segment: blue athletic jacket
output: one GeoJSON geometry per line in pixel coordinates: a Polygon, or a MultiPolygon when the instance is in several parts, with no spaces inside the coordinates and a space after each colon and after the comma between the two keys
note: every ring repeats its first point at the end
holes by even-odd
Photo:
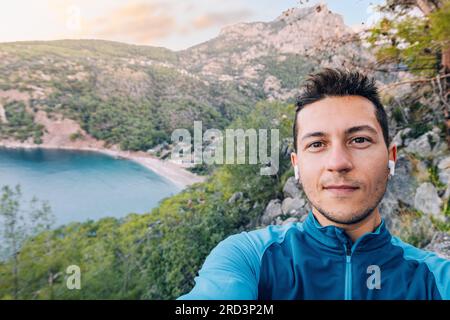
{"type": "Polygon", "coordinates": [[[220,242],[209,254],[195,279],[196,283],[192,291],[178,298],[180,300],[208,299],[239,300],[250,299],[254,300],[287,299],[450,299],[450,261],[439,257],[434,253],[416,248],[403,242],[389,233],[383,220],[374,232],[365,234],[353,244],[342,228],[331,226],[321,227],[311,211],[305,221],[278,226],[271,225],[265,228],[233,235],[220,242]]]}

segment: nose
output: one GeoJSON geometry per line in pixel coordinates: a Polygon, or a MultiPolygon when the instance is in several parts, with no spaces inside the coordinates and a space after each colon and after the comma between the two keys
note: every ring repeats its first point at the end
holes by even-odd
{"type": "Polygon", "coordinates": [[[350,155],[348,151],[345,147],[340,144],[336,144],[332,146],[329,152],[328,157],[326,164],[326,168],[328,171],[332,171],[340,173],[345,173],[352,170],[353,166],[350,155]]]}

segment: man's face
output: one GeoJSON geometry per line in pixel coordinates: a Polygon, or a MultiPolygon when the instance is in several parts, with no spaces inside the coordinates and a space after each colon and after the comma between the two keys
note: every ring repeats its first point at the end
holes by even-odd
{"type": "MultiPolygon", "coordinates": [[[[333,222],[341,224],[352,224],[361,221],[375,209],[385,193],[388,175],[388,151],[383,138],[382,130],[375,116],[375,107],[368,99],[357,96],[345,96],[343,97],[329,97],[305,106],[298,114],[297,121],[298,132],[297,141],[297,154],[293,153],[291,157],[292,164],[298,166],[302,186],[310,202],[320,213],[333,222]]],[[[396,157],[394,149],[392,159],[396,157]]]]}

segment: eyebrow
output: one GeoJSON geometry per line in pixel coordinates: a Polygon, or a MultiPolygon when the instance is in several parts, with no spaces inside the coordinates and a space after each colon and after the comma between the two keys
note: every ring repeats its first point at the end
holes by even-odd
{"type": "MultiPolygon", "coordinates": [[[[377,135],[377,131],[372,127],[368,125],[362,125],[360,126],[354,126],[349,128],[345,130],[345,135],[349,135],[360,131],[368,131],[373,134],[377,135]]],[[[327,133],[320,131],[315,131],[317,132],[313,132],[305,134],[301,139],[302,140],[303,140],[310,137],[323,137],[328,135],[327,133]]]]}

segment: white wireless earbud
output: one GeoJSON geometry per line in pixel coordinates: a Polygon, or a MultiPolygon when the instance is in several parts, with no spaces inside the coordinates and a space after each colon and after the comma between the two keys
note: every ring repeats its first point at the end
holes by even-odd
{"type": "Polygon", "coordinates": [[[296,166],[294,166],[294,172],[296,181],[297,180],[299,179],[298,167],[296,166]]]}
{"type": "Polygon", "coordinates": [[[390,172],[390,176],[394,176],[395,172],[395,162],[391,160],[389,160],[388,165],[390,172]]]}

